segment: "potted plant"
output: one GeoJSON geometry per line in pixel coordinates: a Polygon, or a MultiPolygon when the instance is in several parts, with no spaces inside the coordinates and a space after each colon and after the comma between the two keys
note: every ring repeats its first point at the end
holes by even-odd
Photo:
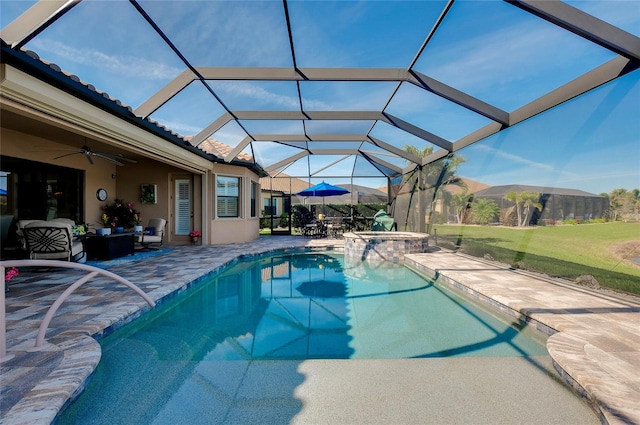
{"type": "Polygon", "coordinates": [[[132,229],[136,223],[135,217],[138,217],[137,222],[139,222],[140,212],[133,207],[133,203],[124,201],[116,198],[112,204],[107,204],[102,207],[103,211],[102,220],[105,221],[105,215],[108,224],[115,229],[132,229]]]}
{"type": "Polygon", "coordinates": [[[16,267],[12,267],[8,269],[5,269],[5,286],[4,290],[5,292],[9,292],[9,290],[8,281],[12,279],[14,277],[19,275],[19,271],[16,267]]]}
{"type": "Polygon", "coordinates": [[[105,213],[103,213],[100,220],[104,228],[96,229],[96,234],[99,235],[110,235],[111,233],[110,220],[109,216],[105,213]]]}
{"type": "Polygon", "coordinates": [[[141,217],[140,213],[135,213],[133,217],[134,225],[134,232],[139,233],[143,232],[143,228],[142,224],[141,217]]]}
{"type": "Polygon", "coordinates": [[[189,234],[192,243],[194,244],[198,242],[200,237],[201,237],[201,232],[197,230],[192,230],[189,234]]]}

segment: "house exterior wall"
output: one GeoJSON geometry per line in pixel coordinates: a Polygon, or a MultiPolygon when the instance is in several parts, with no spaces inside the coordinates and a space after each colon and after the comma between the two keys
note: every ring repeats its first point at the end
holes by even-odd
{"type": "Polygon", "coordinates": [[[84,221],[98,228],[103,205],[117,198],[131,202],[141,211],[144,224],[154,217],[168,218],[168,243],[188,243],[188,236],[174,237],[172,209],[174,187],[171,178],[188,175],[192,178],[193,200],[193,228],[203,233],[202,243],[220,244],[251,241],[259,235],[259,187],[257,196],[255,217],[251,216],[250,200],[251,184],[260,182],[257,174],[243,166],[213,163],[209,160],[186,150],[96,107],[5,64],[0,64],[0,79],[3,96],[0,100],[1,126],[0,154],[84,171],[83,206],[84,221]],[[215,173],[242,177],[241,213],[239,218],[220,218],[216,217],[215,173]],[[136,160],[136,164],[127,163],[121,167],[97,158],[92,166],[83,155],[74,155],[54,160],[57,152],[47,151],[47,148],[79,148],[87,143],[97,152],[105,147],[136,160]],[[146,205],[140,203],[140,184],[156,184],[158,188],[158,204],[146,205]],[[97,188],[105,188],[110,196],[105,203],[96,198],[97,188]]]}
{"type": "Polygon", "coordinates": [[[133,202],[136,209],[140,211],[143,225],[147,224],[150,218],[163,218],[167,220],[167,226],[165,236],[167,243],[185,244],[190,243],[190,238],[186,235],[176,235],[172,207],[175,200],[173,176],[191,179],[192,195],[192,201],[193,229],[202,230],[202,216],[200,207],[203,195],[201,185],[195,183],[201,181],[200,176],[196,174],[186,172],[176,167],[154,161],[149,159],[141,158],[133,165],[127,165],[117,168],[117,179],[116,192],[119,198],[125,201],[133,202]],[[142,184],[152,184],[157,186],[157,202],[153,204],[145,204],[141,202],[141,188],[142,184]]]}
{"type": "MultiPolygon", "coordinates": [[[[538,201],[543,207],[542,211],[532,210],[532,214],[527,224],[530,225],[536,225],[541,219],[546,224],[573,219],[579,220],[590,219],[595,219],[607,217],[608,213],[608,206],[609,202],[607,198],[600,196],[577,196],[541,193],[538,201]]],[[[484,198],[493,200],[503,210],[513,207],[516,204],[499,196],[480,196],[477,198],[484,198]]]]}
{"type": "MultiPolygon", "coordinates": [[[[256,211],[255,217],[251,217],[251,211],[250,192],[252,183],[259,183],[259,176],[247,168],[223,164],[213,164],[213,171],[211,177],[210,185],[213,194],[210,207],[211,212],[209,238],[211,244],[225,244],[237,242],[246,242],[258,238],[259,234],[259,211],[256,211]],[[241,181],[239,217],[219,217],[217,211],[217,189],[216,180],[217,176],[239,177],[241,181]]],[[[260,208],[260,196],[258,193],[256,201],[256,209],[260,208]]]]}

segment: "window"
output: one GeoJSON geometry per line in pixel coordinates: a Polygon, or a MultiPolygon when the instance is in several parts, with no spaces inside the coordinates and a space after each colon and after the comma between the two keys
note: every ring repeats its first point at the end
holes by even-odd
{"type": "Polygon", "coordinates": [[[251,182],[251,217],[256,217],[257,215],[257,199],[260,193],[259,184],[255,182],[251,182]]]}
{"type": "Polygon", "coordinates": [[[277,198],[265,198],[264,201],[264,212],[266,216],[276,216],[277,214],[277,198]]]}
{"type": "Polygon", "coordinates": [[[84,172],[80,170],[17,158],[6,156],[0,156],[0,163],[2,167],[0,174],[0,187],[8,192],[0,200],[0,210],[3,215],[11,215],[21,219],[34,219],[43,220],[57,218],[69,218],[79,223],[84,220],[83,208],[84,204],[84,172]]]}
{"type": "Polygon", "coordinates": [[[217,176],[217,217],[239,217],[240,205],[239,189],[240,187],[240,177],[217,176]]]}

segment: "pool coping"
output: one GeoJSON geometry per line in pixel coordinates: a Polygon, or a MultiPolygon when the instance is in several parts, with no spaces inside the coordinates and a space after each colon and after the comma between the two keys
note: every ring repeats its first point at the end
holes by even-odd
{"type": "MultiPolygon", "coordinates": [[[[614,331],[620,314],[630,315],[631,324],[640,324],[640,304],[611,300],[601,294],[549,281],[543,277],[511,270],[507,266],[440,250],[433,250],[424,254],[408,254],[404,262],[425,275],[473,294],[491,305],[511,314],[549,336],[547,347],[560,374],[571,387],[592,405],[603,423],[640,423],[640,400],[636,389],[640,379],[640,337],[620,341],[630,358],[617,359],[626,367],[615,369],[620,373],[604,373],[598,357],[585,363],[585,345],[598,348],[602,346],[588,337],[602,335],[587,325],[575,327],[575,323],[566,321],[566,312],[538,312],[541,306],[529,305],[522,307],[517,296],[511,298],[503,293],[495,294],[496,289],[505,291],[504,282],[511,282],[516,278],[546,288],[542,291],[574,294],[578,291],[587,296],[596,304],[601,300],[610,309],[613,302],[626,311],[612,314],[614,318],[598,318],[597,307],[591,307],[595,312],[583,313],[592,315],[599,327],[605,320],[607,332],[614,331]],[[487,282],[475,279],[478,274],[497,274],[500,279],[487,282]]],[[[94,337],[101,337],[124,325],[149,310],[145,302],[131,296],[131,300],[91,320],[47,339],[56,345],[49,348],[63,355],[54,371],[35,385],[32,390],[0,419],[5,424],[24,424],[51,423],[59,412],[82,391],[100,359],[100,347],[94,337]]],[[[343,241],[296,240],[294,244],[283,240],[282,246],[252,246],[248,244],[236,244],[228,255],[220,258],[210,266],[195,272],[188,270],[178,283],[170,285],[151,282],[148,292],[155,300],[165,301],[183,291],[213,270],[218,270],[243,256],[254,256],[276,251],[342,249],[343,241]]],[[[192,251],[207,257],[215,252],[210,246],[192,251]]],[[[18,354],[25,349],[25,342],[10,346],[10,350],[18,354]]],[[[34,333],[26,332],[25,339],[30,339],[34,333]]],[[[571,305],[563,305],[564,309],[572,309],[571,305]]],[[[636,326],[636,332],[640,333],[640,326],[636,326]]]]}

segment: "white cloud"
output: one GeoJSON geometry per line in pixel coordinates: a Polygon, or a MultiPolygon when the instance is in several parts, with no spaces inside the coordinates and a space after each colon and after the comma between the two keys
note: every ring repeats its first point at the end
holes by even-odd
{"type": "Polygon", "coordinates": [[[156,62],[145,59],[132,56],[122,55],[111,55],[92,49],[80,49],[69,46],[59,42],[43,38],[39,38],[34,40],[30,46],[37,51],[47,52],[52,55],[57,56],[78,64],[101,69],[106,69],[118,76],[160,80],[165,80],[172,79],[184,70],[169,66],[161,62],[156,62]]]}
{"type": "Polygon", "coordinates": [[[246,82],[228,82],[219,85],[219,91],[220,91],[232,96],[241,96],[267,103],[281,105],[294,110],[298,110],[300,107],[297,98],[269,91],[264,88],[257,85],[246,82]]]}
{"type": "Polygon", "coordinates": [[[473,149],[484,151],[508,160],[543,170],[550,171],[554,170],[554,167],[549,164],[545,163],[536,162],[520,156],[509,153],[481,144],[473,145],[473,149]]]}
{"type": "Polygon", "coordinates": [[[181,135],[186,136],[191,136],[197,134],[203,129],[201,128],[177,121],[173,121],[169,119],[158,118],[154,117],[153,119],[161,124],[166,127],[176,132],[181,135]]]}

